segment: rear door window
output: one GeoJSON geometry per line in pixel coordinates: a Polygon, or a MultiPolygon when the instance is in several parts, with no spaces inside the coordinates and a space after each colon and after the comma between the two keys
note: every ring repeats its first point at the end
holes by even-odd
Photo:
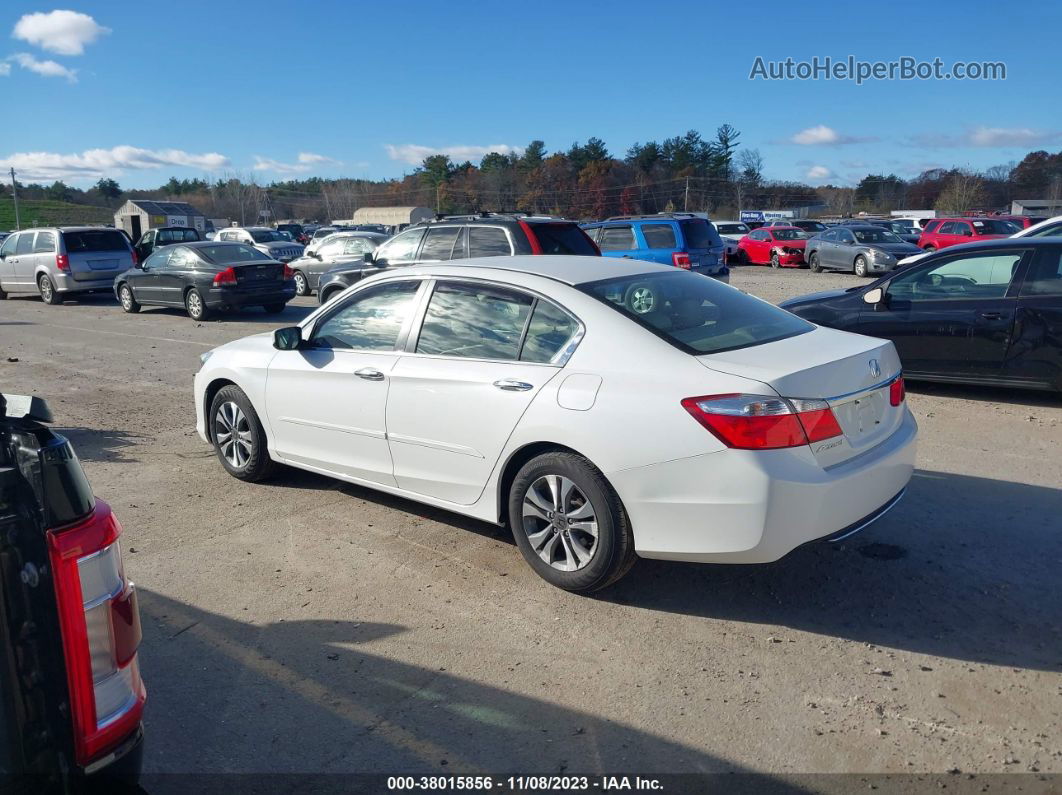
{"type": "Polygon", "coordinates": [[[16,255],[23,255],[33,253],[34,233],[24,233],[19,236],[17,243],[17,246],[15,251],[16,255]]]}
{"type": "Polygon", "coordinates": [[[90,230],[67,232],[62,233],[67,254],[127,251],[129,248],[125,237],[118,231],[103,229],[95,230],[90,230]]]}
{"type": "Polygon", "coordinates": [[[469,227],[468,238],[468,254],[469,258],[503,256],[510,256],[513,252],[505,231],[499,227],[469,227]]]}
{"type": "Polygon", "coordinates": [[[420,261],[446,261],[450,259],[453,248],[461,228],[456,226],[429,228],[419,257],[420,261]]]}
{"type": "Polygon", "coordinates": [[[591,227],[583,230],[588,237],[594,242],[597,243],[601,227],[591,227]]]}
{"type": "Polygon", "coordinates": [[[1037,296],[1051,296],[1062,297],[1062,250],[1056,249],[1048,249],[1040,252],[1037,259],[1025,280],[1020,292],[1020,297],[1037,296]]]}
{"type": "Polygon", "coordinates": [[[35,244],[33,249],[35,253],[54,253],[56,249],[55,246],[55,233],[47,231],[42,231],[37,233],[35,244]]]}
{"type": "Polygon", "coordinates": [[[575,223],[534,223],[528,224],[538,241],[543,254],[552,255],[571,255],[594,256],[598,253],[583,231],[575,223]]]}
{"type": "Polygon", "coordinates": [[[564,311],[547,301],[539,300],[535,305],[519,359],[523,361],[549,364],[576,332],[578,328],[578,322],[564,311]]]}
{"type": "Polygon", "coordinates": [[[676,239],[674,227],[670,224],[642,224],[641,230],[646,242],[648,248],[653,249],[672,249],[676,247],[676,239]]]}
{"type": "Polygon", "coordinates": [[[437,285],[426,310],[416,347],[418,353],[455,357],[506,360],[517,360],[520,350],[520,345],[533,301],[530,296],[512,291],[486,286],[442,282],[437,285]]]}
{"type": "Polygon", "coordinates": [[[635,249],[635,244],[633,230],[629,224],[624,226],[613,226],[603,227],[599,239],[599,246],[602,251],[627,251],[635,249]]]}

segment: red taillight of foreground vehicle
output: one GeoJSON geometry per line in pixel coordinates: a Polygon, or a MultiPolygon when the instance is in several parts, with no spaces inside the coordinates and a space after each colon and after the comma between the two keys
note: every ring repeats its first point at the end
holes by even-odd
{"type": "Polygon", "coordinates": [[[543,254],[541,245],[531,226],[526,222],[520,219],[519,225],[524,232],[530,246],[532,255],[539,255],[543,254]]]}
{"type": "Polygon", "coordinates": [[[691,262],[689,254],[686,252],[673,252],[672,257],[673,265],[676,267],[689,270],[691,267],[691,262]]]}
{"type": "Polygon", "coordinates": [[[905,383],[902,375],[891,382],[889,386],[890,405],[894,407],[898,407],[904,402],[906,393],[905,388],[905,383]]]}
{"type": "Polygon", "coordinates": [[[122,528],[106,503],[97,501],[94,511],[85,521],[65,529],[48,531],[48,541],[66,665],[77,762],[83,766],[88,765],[129,737],[140,724],[147,695],[138,669],[137,650],[142,636],[135,587],[125,579],[118,540],[122,528]]]}
{"type": "Polygon", "coordinates": [[[702,425],[729,447],[740,449],[776,449],[800,446],[841,435],[842,431],[827,402],[823,400],[799,400],[757,395],[729,394],[688,398],[681,401],[683,407],[702,425]]]}
{"type": "Polygon", "coordinates": [[[282,278],[284,280],[289,280],[294,279],[294,271],[289,265],[285,264],[283,265],[282,278]]]}
{"type": "Polygon", "coordinates": [[[213,280],[213,287],[232,286],[237,283],[236,272],[233,267],[229,267],[216,274],[213,280]]]}
{"type": "Polygon", "coordinates": [[[69,272],[70,268],[69,259],[68,255],[64,254],[56,254],[56,266],[59,271],[69,272]]]}

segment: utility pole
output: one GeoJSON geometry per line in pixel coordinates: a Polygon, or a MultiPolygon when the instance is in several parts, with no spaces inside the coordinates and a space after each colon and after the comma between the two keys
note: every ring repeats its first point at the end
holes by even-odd
{"type": "Polygon", "coordinates": [[[14,209],[16,225],[16,230],[20,230],[20,222],[17,191],[17,186],[15,178],[16,173],[13,167],[11,167],[10,172],[12,183],[12,192],[14,204],[14,209]]]}
{"type": "Polygon", "coordinates": [[[439,182],[436,187],[436,212],[437,214],[441,213],[441,187],[443,183],[439,182]]]}
{"type": "Polygon", "coordinates": [[[686,179],[684,201],[684,212],[688,211],[689,191],[689,178],[687,175],[686,179]]]}

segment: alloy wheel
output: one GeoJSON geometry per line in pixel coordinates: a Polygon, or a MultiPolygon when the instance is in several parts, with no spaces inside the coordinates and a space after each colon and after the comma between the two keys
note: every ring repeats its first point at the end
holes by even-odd
{"type": "Polygon", "coordinates": [[[41,296],[45,303],[51,303],[53,298],[53,288],[50,280],[45,276],[40,279],[39,284],[39,288],[41,296]]]}
{"type": "Polygon", "coordinates": [[[630,296],[629,303],[631,310],[638,314],[645,314],[651,312],[655,305],[655,297],[651,289],[647,287],[638,287],[633,290],[630,296]]]}
{"type": "Polygon", "coordinates": [[[249,421],[242,409],[234,401],[227,401],[219,406],[214,419],[214,438],[223,456],[234,468],[241,468],[247,464],[253,451],[253,437],[249,421]]]}
{"type": "Polygon", "coordinates": [[[598,522],[593,506],[579,486],[571,479],[562,475],[548,474],[535,479],[524,496],[522,509],[523,529],[534,552],[552,568],[570,572],[585,568],[593,559],[598,543],[598,522]]]}
{"type": "Polygon", "coordinates": [[[203,314],[203,307],[202,300],[198,293],[192,291],[187,298],[187,308],[190,314],[194,319],[198,319],[203,314]]]}
{"type": "Polygon", "coordinates": [[[120,291],[120,298],[123,308],[127,311],[131,309],[133,304],[133,297],[130,288],[124,285],[120,291]]]}

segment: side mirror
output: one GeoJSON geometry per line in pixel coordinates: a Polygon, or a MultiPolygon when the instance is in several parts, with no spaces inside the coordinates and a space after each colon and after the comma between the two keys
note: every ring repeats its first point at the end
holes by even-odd
{"type": "Polygon", "coordinates": [[[374,264],[374,256],[373,252],[366,252],[363,256],[363,261],[371,265],[374,264]]]}
{"type": "Polygon", "coordinates": [[[884,299],[885,293],[883,288],[879,286],[863,294],[863,299],[865,303],[876,306],[881,304],[884,299]]]}
{"type": "Polygon", "coordinates": [[[297,326],[292,326],[278,329],[274,331],[273,347],[279,350],[295,350],[299,349],[302,343],[301,329],[297,326]]]}
{"type": "Polygon", "coordinates": [[[962,236],[967,236],[972,237],[973,235],[972,231],[970,229],[966,229],[962,232],[962,236]]]}
{"type": "Polygon", "coordinates": [[[319,251],[314,251],[310,253],[311,257],[316,259],[319,260],[323,260],[322,256],[319,251]]]}

